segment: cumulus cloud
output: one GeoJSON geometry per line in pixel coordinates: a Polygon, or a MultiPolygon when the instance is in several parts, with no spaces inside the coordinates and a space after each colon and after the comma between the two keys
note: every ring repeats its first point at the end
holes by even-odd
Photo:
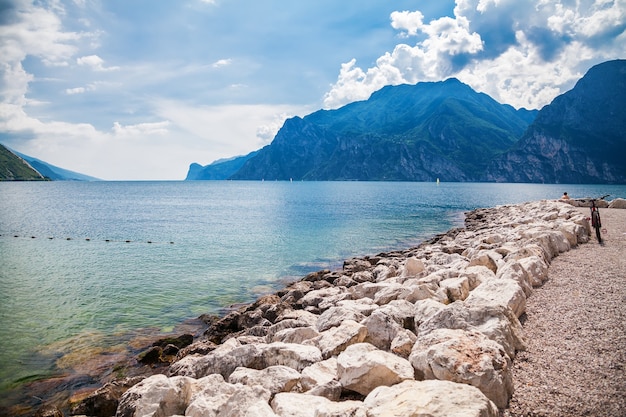
{"type": "Polygon", "coordinates": [[[422,81],[438,81],[454,76],[501,101],[518,107],[539,108],[548,103],[557,95],[571,88],[590,66],[609,59],[623,58],[626,41],[626,2],[622,0],[580,0],[576,2],[544,0],[456,0],[453,16],[444,16],[425,22],[421,11],[397,11],[390,15],[391,26],[399,32],[399,37],[406,40],[415,39],[414,43],[401,43],[378,59],[375,66],[365,69],[358,67],[354,59],[342,65],[336,82],[324,98],[325,108],[336,108],[352,101],[367,99],[371,93],[385,85],[410,84],[422,81]]]}
{"type": "Polygon", "coordinates": [[[114,71],[120,69],[117,66],[107,67],[104,66],[104,60],[97,55],[89,55],[91,56],[78,57],[76,61],[78,65],[88,67],[95,71],[101,71],[99,72],[110,71],[114,71]]]}
{"type": "Polygon", "coordinates": [[[124,126],[118,122],[114,122],[113,131],[116,137],[126,137],[124,138],[141,136],[164,135],[168,133],[169,121],[160,121],[162,122],[143,123],[124,126]]]}

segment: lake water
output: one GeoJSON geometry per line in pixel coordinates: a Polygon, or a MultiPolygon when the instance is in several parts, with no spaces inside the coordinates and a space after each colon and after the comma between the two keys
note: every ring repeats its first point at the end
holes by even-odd
{"type": "Polygon", "coordinates": [[[626,197],[626,186],[603,186],[511,184],[368,182],[215,182],[0,182],[0,394],[25,382],[65,372],[91,354],[114,352],[140,334],[170,331],[184,320],[206,313],[218,313],[232,303],[250,302],[264,294],[271,293],[311,271],[338,268],[344,259],[414,246],[427,238],[463,224],[463,212],[474,208],[559,197],[566,190],[573,197],[596,196],[609,193],[616,197],[626,197]]]}

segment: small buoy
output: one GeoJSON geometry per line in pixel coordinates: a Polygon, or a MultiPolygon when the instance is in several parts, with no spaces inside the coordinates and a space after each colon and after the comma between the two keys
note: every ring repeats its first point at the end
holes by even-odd
{"type": "Polygon", "coordinates": [[[110,242],[110,240],[109,239],[105,239],[105,242],[110,242]]]}
{"type": "Polygon", "coordinates": [[[84,239],[87,241],[88,241],[92,240],[89,238],[84,239]]]}
{"type": "Polygon", "coordinates": [[[48,237],[49,240],[52,240],[54,238],[52,237],[48,237]]]}
{"type": "Polygon", "coordinates": [[[20,236],[17,235],[12,236],[16,238],[20,236]]]}
{"type": "Polygon", "coordinates": [[[172,241],[168,242],[171,244],[174,244],[174,242],[172,241]]]}
{"type": "Polygon", "coordinates": [[[128,243],[132,242],[129,240],[124,241],[127,243],[128,243]]]}
{"type": "Polygon", "coordinates": [[[72,239],[69,237],[65,239],[68,240],[68,241],[72,239]]]}
{"type": "Polygon", "coordinates": [[[36,237],[35,236],[31,236],[31,239],[35,239],[36,237]]]}
{"type": "Polygon", "coordinates": [[[149,240],[148,239],[147,243],[150,244],[153,242],[149,240]]]}

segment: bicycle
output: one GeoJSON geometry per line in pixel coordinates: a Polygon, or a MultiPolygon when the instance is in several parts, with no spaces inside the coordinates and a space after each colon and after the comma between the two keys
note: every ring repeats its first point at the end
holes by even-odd
{"type": "Polygon", "coordinates": [[[599,209],[596,205],[596,201],[603,200],[611,194],[608,194],[598,198],[584,199],[579,199],[579,201],[584,202],[591,201],[590,210],[590,218],[587,219],[591,221],[591,225],[595,230],[596,236],[599,243],[602,244],[601,229],[601,219],[599,209]]]}

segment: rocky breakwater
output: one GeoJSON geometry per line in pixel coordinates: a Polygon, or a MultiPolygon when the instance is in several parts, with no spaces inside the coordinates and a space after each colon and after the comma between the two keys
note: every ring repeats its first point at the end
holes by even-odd
{"type": "Polygon", "coordinates": [[[570,205],[551,200],[476,210],[466,214],[466,228],[453,230],[416,248],[345,261],[341,271],[318,271],[280,291],[214,321],[203,339],[182,350],[166,375],[152,375],[126,391],[120,400],[116,416],[315,416],[496,416],[513,395],[512,364],[517,351],[525,349],[520,319],[528,296],[547,279],[548,266],[553,258],[590,238],[585,217],[570,205]]]}

